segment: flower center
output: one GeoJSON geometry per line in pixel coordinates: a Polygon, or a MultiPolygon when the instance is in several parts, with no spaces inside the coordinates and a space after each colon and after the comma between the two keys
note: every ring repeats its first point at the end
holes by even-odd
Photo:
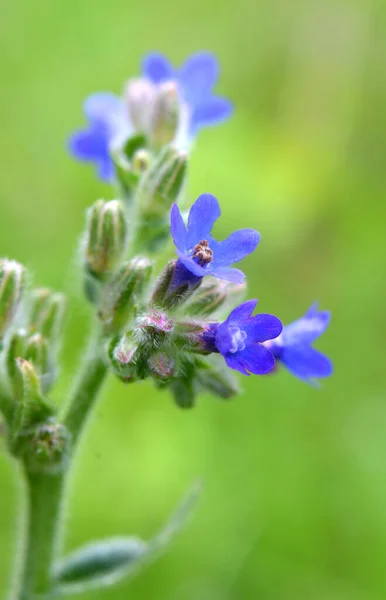
{"type": "Polygon", "coordinates": [[[194,246],[193,251],[192,257],[199,265],[204,266],[212,262],[213,258],[213,252],[210,247],[207,240],[202,240],[194,246]]]}
{"type": "Polygon", "coordinates": [[[247,333],[238,327],[234,326],[229,328],[229,333],[231,337],[231,345],[228,352],[234,353],[244,350],[246,345],[245,341],[247,337],[247,333]]]}

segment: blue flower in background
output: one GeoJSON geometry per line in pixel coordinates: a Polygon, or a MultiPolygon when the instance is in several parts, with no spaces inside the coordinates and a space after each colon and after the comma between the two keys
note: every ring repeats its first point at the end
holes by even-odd
{"type": "Polygon", "coordinates": [[[143,75],[157,85],[169,81],[177,81],[183,101],[188,105],[190,114],[189,125],[189,133],[192,138],[200,128],[217,124],[229,118],[232,112],[232,105],[228,100],[214,95],[213,90],[219,75],[219,68],[217,60],[212,54],[200,52],[193,55],[187,59],[180,69],[175,69],[163,55],[156,53],[148,55],[145,59],[143,65],[143,75]]]}
{"type": "Polygon", "coordinates": [[[252,229],[244,229],[236,231],[223,241],[219,242],[212,237],[211,232],[215,222],[221,214],[220,206],[216,198],[210,194],[201,194],[191,208],[189,214],[187,228],[176,203],[171,208],[171,233],[179,259],[176,265],[176,269],[172,286],[177,288],[185,283],[196,284],[206,275],[211,275],[218,278],[235,283],[242,283],[245,277],[243,272],[230,266],[239,261],[254,251],[260,239],[259,233],[252,229]]]}
{"type": "MultiPolygon", "coordinates": [[[[187,149],[200,128],[222,122],[232,114],[232,107],[230,102],[213,94],[213,88],[217,80],[219,71],[217,60],[209,53],[197,53],[189,58],[180,69],[173,68],[167,59],[160,54],[151,54],[146,57],[143,64],[143,79],[136,82],[142,83],[146,96],[143,103],[143,114],[140,120],[145,122],[151,118],[152,103],[159,87],[168,82],[175,82],[180,97],[181,113],[179,126],[174,143],[180,148],[187,149]]],[[[117,144],[135,132],[136,128],[130,118],[126,100],[108,92],[100,92],[87,97],[84,106],[84,111],[88,121],[88,127],[73,134],[69,141],[69,148],[72,155],[79,160],[93,162],[96,166],[101,179],[111,181],[114,176],[114,166],[110,154],[111,146],[117,144]]],[[[136,100],[142,101],[137,95],[136,100]]]]}
{"type": "Polygon", "coordinates": [[[209,325],[202,339],[203,346],[209,351],[216,351],[221,353],[229,367],[245,375],[254,374],[261,375],[269,373],[274,368],[275,362],[273,354],[262,343],[279,336],[282,331],[282,324],[278,318],[269,314],[260,314],[252,316],[258,300],[254,299],[243,303],[232,311],[225,322],[219,324],[213,323],[209,325]]]}
{"type": "Polygon", "coordinates": [[[318,311],[318,304],[313,304],[303,317],[284,327],[280,336],[276,339],[266,343],[267,348],[273,353],[277,360],[284,364],[292,374],[308,383],[315,383],[316,378],[323,378],[331,375],[333,371],[333,367],[329,358],[313,348],[311,345],[326,329],[330,320],[330,311],[318,311]]]}

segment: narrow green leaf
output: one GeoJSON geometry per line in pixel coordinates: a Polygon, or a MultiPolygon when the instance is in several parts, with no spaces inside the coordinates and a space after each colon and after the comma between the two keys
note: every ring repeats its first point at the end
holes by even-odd
{"type": "Polygon", "coordinates": [[[54,574],[56,583],[55,594],[64,595],[81,593],[115,585],[135,573],[143,566],[154,559],[169,545],[173,538],[184,526],[193,509],[201,489],[201,483],[194,485],[180,504],[167,523],[153,539],[147,542],[135,537],[120,537],[94,542],[79,549],[57,563],[54,574]]]}
{"type": "Polygon", "coordinates": [[[113,538],[89,544],[77,550],[59,562],[55,570],[55,577],[58,587],[58,593],[63,594],[80,593],[88,590],[97,589],[113,585],[136,569],[148,551],[148,545],[139,538],[132,537],[113,538]]]}

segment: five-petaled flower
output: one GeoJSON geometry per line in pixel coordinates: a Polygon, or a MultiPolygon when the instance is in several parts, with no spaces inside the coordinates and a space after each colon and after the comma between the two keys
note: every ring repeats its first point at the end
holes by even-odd
{"type": "MultiPolygon", "coordinates": [[[[149,111],[149,90],[153,95],[160,86],[171,84],[176,85],[181,108],[180,112],[181,118],[175,138],[175,145],[181,149],[187,149],[200,128],[220,123],[232,114],[232,106],[229,100],[213,95],[213,88],[218,78],[219,70],[216,58],[212,54],[200,52],[193,55],[179,69],[175,69],[165,57],[157,53],[146,56],[143,63],[143,79],[136,81],[144,83],[143,92],[146,100],[143,104],[144,118],[149,111]]],[[[73,134],[69,141],[70,152],[78,159],[95,163],[100,178],[109,181],[114,178],[114,167],[111,155],[111,148],[117,146],[136,131],[136,124],[132,122],[125,100],[108,92],[94,93],[85,100],[84,111],[88,121],[88,127],[73,134]]]]}
{"type": "Polygon", "coordinates": [[[235,283],[241,283],[246,275],[238,269],[229,267],[254,251],[260,239],[259,233],[252,229],[244,229],[236,231],[223,241],[217,241],[211,236],[211,231],[215,222],[221,214],[220,206],[216,198],[210,194],[201,194],[191,208],[189,214],[187,228],[176,203],[171,208],[171,232],[178,256],[175,275],[172,285],[177,287],[185,283],[197,283],[204,275],[211,275],[218,278],[235,283]]]}
{"type": "Polygon", "coordinates": [[[303,317],[284,327],[282,332],[277,339],[266,342],[266,347],[271,351],[278,361],[282,363],[292,374],[306,382],[313,384],[317,378],[323,378],[331,375],[333,371],[333,367],[329,358],[312,347],[311,345],[326,329],[330,320],[330,311],[318,311],[318,304],[313,304],[303,317]]]}
{"type": "Polygon", "coordinates": [[[202,336],[202,347],[210,352],[217,352],[221,353],[229,367],[245,375],[255,374],[260,375],[269,373],[274,368],[275,359],[272,353],[262,343],[279,336],[282,330],[282,323],[277,317],[269,314],[259,314],[251,316],[257,304],[257,299],[244,302],[231,312],[226,321],[220,324],[216,323],[210,323],[202,336]]]}

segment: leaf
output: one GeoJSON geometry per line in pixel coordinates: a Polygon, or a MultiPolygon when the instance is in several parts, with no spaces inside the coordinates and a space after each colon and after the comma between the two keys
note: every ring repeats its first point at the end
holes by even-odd
{"type": "Polygon", "coordinates": [[[129,577],[147,563],[156,558],[170,543],[175,535],[182,529],[191,513],[201,489],[201,484],[197,483],[192,487],[167,523],[153,539],[147,542],[135,537],[116,537],[91,543],[75,551],[67,557],[58,562],[54,571],[54,577],[56,584],[54,592],[59,595],[75,594],[112,586],[129,577]]]}
{"type": "Polygon", "coordinates": [[[78,549],[58,563],[55,569],[55,579],[58,585],[58,591],[62,594],[80,593],[86,591],[113,585],[136,569],[148,550],[148,545],[139,538],[131,537],[118,537],[91,543],[78,549]]]}

